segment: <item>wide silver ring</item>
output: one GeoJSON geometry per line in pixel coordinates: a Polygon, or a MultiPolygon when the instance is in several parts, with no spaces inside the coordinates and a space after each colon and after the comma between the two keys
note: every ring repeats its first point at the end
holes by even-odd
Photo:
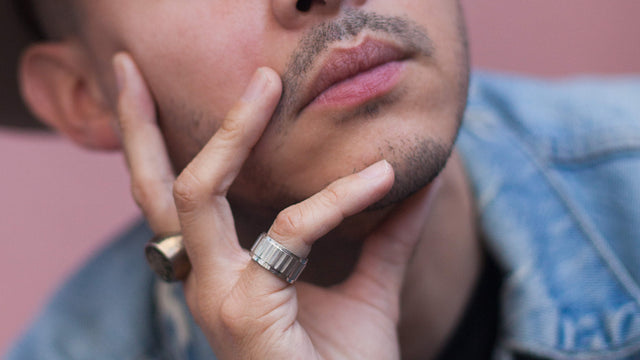
{"type": "Polygon", "coordinates": [[[291,252],[282,245],[270,237],[266,233],[262,233],[251,248],[251,256],[254,261],[264,268],[290,284],[292,284],[296,281],[308,262],[308,259],[299,257],[291,252]]]}

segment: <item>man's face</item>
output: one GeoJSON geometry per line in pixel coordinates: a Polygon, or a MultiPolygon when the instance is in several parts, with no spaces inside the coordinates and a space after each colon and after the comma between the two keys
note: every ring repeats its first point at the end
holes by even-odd
{"type": "Polygon", "coordinates": [[[159,118],[175,167],[180,170],[190,161],[211,137],[258,67],[269,66],[282,75],[284,92],[279,107],[229,194],[231,200],[265,210],[276,209],[312,195],[330,182],[384,158],[392,164],[396,173],[396,184],[386,201],[397,201],[424,186],[444,164],[455,137],[466,98],[468,67],[463,25],[457,0],[366,0],[313,2],[309,12],[296,10],[296,1],[278,0],[188,0],[92,0],[84,2],[88,45],[102,74],[105,89],[113,89],[113,76],[110,69],[110,58],[116,50],[130,51],[143,73],[158,107],[159,118]]]}

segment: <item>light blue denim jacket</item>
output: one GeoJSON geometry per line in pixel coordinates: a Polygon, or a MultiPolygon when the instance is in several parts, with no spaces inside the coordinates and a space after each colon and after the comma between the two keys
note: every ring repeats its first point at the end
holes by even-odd
{"type": "MultiPolygon", "coordinates": [[[[474,187],[477,206],[488,247],[507,273],[501,296],[502,305],[496,359],[517,359],[518,354],[561,359],[640,359],[640,78],[579,79],[551,82],[491,74],[475,74],[472,81],[467,111],[457,144],[474,187]]],[[[9,355],[10,359],[214,359],[206,340],[188,313],[180,287],[157,282],[143,261],[142,246],[152,235],[144,224],[139,224],[96,257],[64,286],[9,355]]]]}

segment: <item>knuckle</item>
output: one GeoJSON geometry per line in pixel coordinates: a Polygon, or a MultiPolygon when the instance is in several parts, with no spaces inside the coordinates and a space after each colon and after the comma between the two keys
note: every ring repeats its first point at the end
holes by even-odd
{"type": "Polygon", "coordinates": [[[123,93],[119,95],[118,101],[116,107],[116,112],[118,116],[118,122],[122,131],[126,133],[127,132],[132,132],[136,127],[139,122],[136,115],[135,106],[130,97],[123,93]]]}
{"type": "Polygon", "coordinates": [[[117,113],[119,117],[120,122],[123,122],[123,120],[126,120],[129,110],[128,98],[126,97],[124,93],[120,93],[118,96],[116,106],[117,113]]]}
{"type": "Polygon", "coordinates": [[[131,192],[134,199],[138,205],[142,208],[146,208],[152,206],[157,200],[161,198],[162,190],[159,185],[152,180],[147,179],[147,180],[138,178],[140,179],[134,179],[131,184],[131,192]]]}
{"type": "Polygon", "coordinates": [[[173,195],[176,206],[178,210],[184,212],[189,211],[195,208],[201,198],[202,188],[201,183],[188,167],[180,175],[175,181],[173,185],[173,195]]]}
{"type": "Polygon", "coordinates": [[[304,217],[303,212],[300,206],[295,205],[285,209],[279,213],[274,222],[272,228],[272,232],[279,236],[288,237],[297,234],[302,230],[303,226],[303,221],[304,217]]]}
{"type": "Polygon", "coordinates": [[[339,202],[341,197],[338,191],[337,186],[335,183],[330,185],[326,188],[320,193],[320,198],[326,206],[335,207],[337,206],[339,202]]]}
{"type": "Polygon", "coordinates": [[[219,128],[216,135],[220,140],[228,142],[233,142],[241,138],[245,131],[245,125],[243,121],[242,111],[238,109],[232,109],[227,115],[226,119],[222,123],[219,128]]]}
{"type": "Polygon", "coordinates": [[[118,119],[117,125],[122,137],[123,144],[122,144],[125,150],[125,156],[130,157],[130,154],[126,152],[131,145],[132,142],[137,140],[133,134],[136,134],[138,125],[132,122],[130,116],[124,115],[120,115],[118,119]]]}

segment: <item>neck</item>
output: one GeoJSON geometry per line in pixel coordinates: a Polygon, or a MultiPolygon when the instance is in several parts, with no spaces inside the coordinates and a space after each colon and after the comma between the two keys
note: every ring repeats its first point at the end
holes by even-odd
{"type": "MultiPolygon", "coordinates": [[[[471,192],[459,157],[454,153],[440,176],[440,186],[432,187],[431,192],[424,200],[432,202],[431,208],[424,220],[425,226],[411,263],[408,268],[401,300],[401,318],[399,326],[399,337],[404,358],[432,358],[444,344],[462,315],[480,271],[481,263],[481,250],[477,235],[471,192]]],[[[309,263],[301,280],[318,285],[326,286],[338,283],[349,275],[358,258],[362,241],[395,207],[391,207],[381,210],[365,212],[348,219],[339,227],[314,244],[309,263]]],[[[238,235],[243,246],[248,247],[255,241],[256,234],[269,228],[276,214],[259,217],[243,212],[241,206],[234,206],[238,235]]]]}
{"type": "Polygon", "coordinates": [[[460,320],[479,276],[482,264],[481,248],[475,216],[472,194],[459,156],[455,152],[441,176],[441,186],[433,196],[433,208],[425,220],[425,228],[406,276],[401,305],[402,311],[399,327],[399,335],[404,359],[424,359],[433,358],[444,345],[460,320]]]}

